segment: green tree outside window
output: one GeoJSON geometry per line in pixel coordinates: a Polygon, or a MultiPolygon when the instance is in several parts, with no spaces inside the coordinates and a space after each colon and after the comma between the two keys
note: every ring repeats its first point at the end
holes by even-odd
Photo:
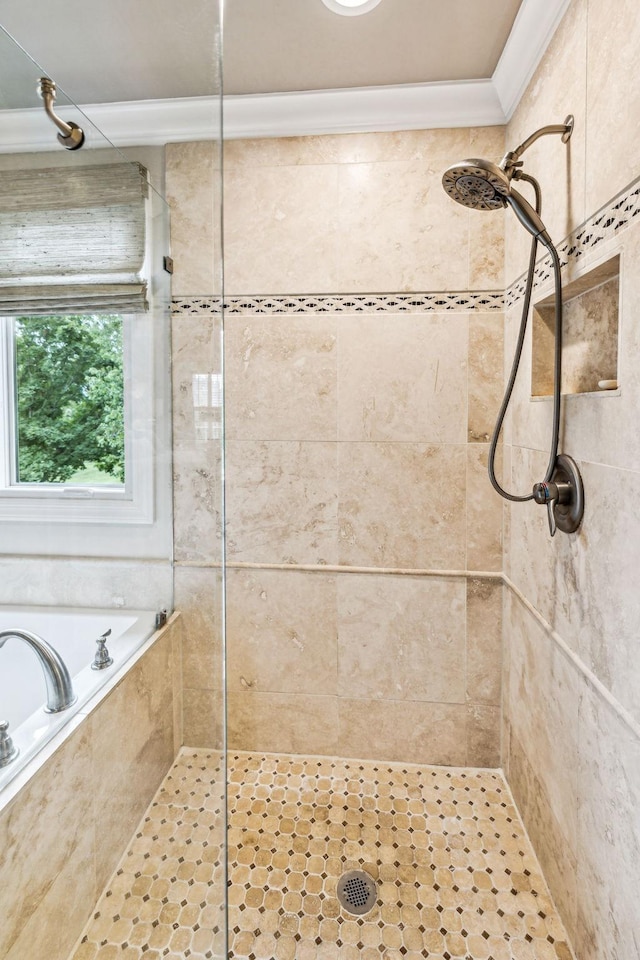
{"type": "Polygon", "coordinates": [[[15,322],[16,397],[18,458],[18,481],[25,483],[124,483],[125,473],[124,436],[124,396],[121,316],[59,316],[18,318],[15,322]]]}

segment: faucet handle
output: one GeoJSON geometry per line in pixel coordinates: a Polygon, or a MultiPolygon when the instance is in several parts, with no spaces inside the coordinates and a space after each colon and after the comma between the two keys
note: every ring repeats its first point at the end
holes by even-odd
{"type": "Polygon", "coordinates": [[[19,751],[14,745],[11,737],[8,733],[9,723],[5,720],[0,722],[0,768],[7,765],[18,755],[19,751]]]}
{"type": "Polygon", "coordinates": [[[556,483],[543,481],[534,485],[533,490],[533,496],[536,503],[547,506],[547,514],[550,534],[553,538],[556,532],[556,525],[554,509],[560,498],[560,492],[556,483]]]}
{"type": "Polygon", "coordinates": [[[584,494],[583,483],[577,463],[566,454],[558,454],[550,480],[536,483],[533,488],[533,498],[536,503],[547,506],[549,528],[552,538],[557,529],[568,534],[575,533],[580,526],[584,512],[584,494]]]}
{"type": "Polygon", "coordinates": [[[111,627],[95,641],[98,646],[91,668],[94,670],[101,670],[106,668],[113,664],[114,661],[109,652],[106,646],[106,642],[111,633],[111,627]]]}

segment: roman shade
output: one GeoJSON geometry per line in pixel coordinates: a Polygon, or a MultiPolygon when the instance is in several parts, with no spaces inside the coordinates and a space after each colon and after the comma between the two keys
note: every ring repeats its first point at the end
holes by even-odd
{"type": "Polygon", "coordinates": [[[18,316],[81,313],[133,313],[147,310],[147,286],[143,276],[146,246],[145,230],[148,189],[147,171],[138,163],[124,163],[0,171],[0,315],[18,316]]]}

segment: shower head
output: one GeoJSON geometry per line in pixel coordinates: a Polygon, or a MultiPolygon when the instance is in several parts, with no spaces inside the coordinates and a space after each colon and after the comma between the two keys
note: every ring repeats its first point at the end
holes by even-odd
{"type": "Polygon", "coordinates": [[[495,163],[482,159],[476,158],[462,161],[449,167],[443,175],[442,182],[445,192],[454,200],[464,206],[480,210],[495,210],[509,205],[527,231],[546,245],[551,240],[540,217],[524,197],[512,187],[511,178],[514,174],[514,167],[508,173],[495,163]]]}
{"type": "Polygon", "coordinates": [[[468,159],[451,166],[445,171],[442,181],[444,189],[452,199],[465,206],[482,210],[492,210],[502,208],[506,205],[506,198],[511,190],[509,179],[503,170],[492,162],[481,159],[468,159]]]}

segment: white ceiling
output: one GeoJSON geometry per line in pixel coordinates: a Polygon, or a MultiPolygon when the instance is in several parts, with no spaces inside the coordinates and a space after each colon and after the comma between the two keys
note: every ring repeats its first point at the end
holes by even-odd
{"type": "Polygon", "coordinates": [[[351,18],[334,14],[319,0],[229,0],[225,15],[225,90],[231,94],[245,94],[491,78],[522,0],[401,0],[383,0],[369,13],[351,18]]]}
{"type": "MultiPolygon", "coordinates": [[[[274,136],[502,124],[508,120],[571,0],[383,0],[368,14],[352,17],[336,16],[319,0],[226,0],[224,16],[225,135],[229,137],[274,136]]],[[[35,64],[0,30],[0,153],[49,148],[50,132],[42,123],[42,110],[35,83],[44,70],[117,146],[209,138],[216,135],[219,47],[218,0],[0,0],[0,23],[39,63],[35,64]]],[[[84,123],[67,104],[62,116],[84,123]]],[[[60,94],[58,110],[66,103],[60,94]]]]}
{"type": "MultiPolygon", "coordinates": [[[[227,0],[225,7],[224,69],[226,94],[249,94],[491,78],[522,0],[382,0],[374,10],[360,17],[342,17],[331,12],[320,0],[227,0]]],[[[0,0],[0,22],[77,103],[102,103],[210,95],[215,92],[216,0],[0,0]]],[[[8,54],[0,64],[0,105],[7,107],[35,106],[31,70],[22,70],[8,54]]]]}

